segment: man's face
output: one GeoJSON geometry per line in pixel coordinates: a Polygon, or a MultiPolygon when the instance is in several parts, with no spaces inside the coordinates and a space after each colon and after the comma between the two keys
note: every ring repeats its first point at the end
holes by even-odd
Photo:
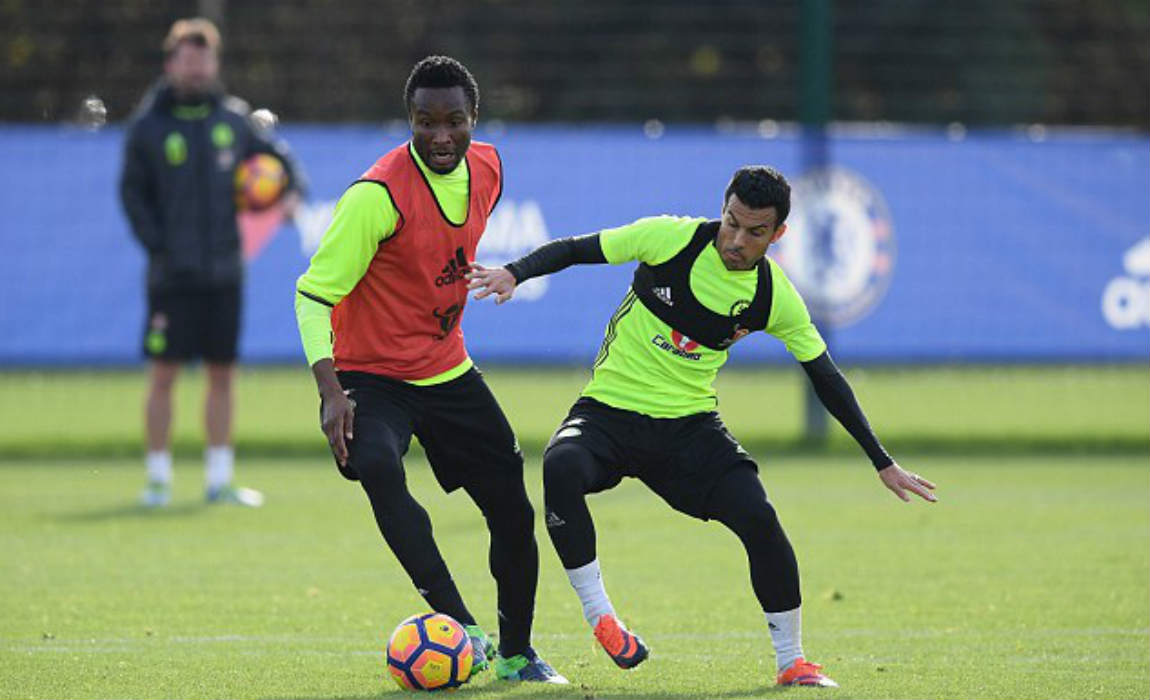
{"type": "Polygon", "coordinates": [[[165,74],[178,95],[182,97],[197,97],[209,92],[217,80],[219,72],[219,63],[216,51],[210,47],[197,45],[191,42],[182,41],[165,61],[165,74]]]}
{"type": "Polygon", "coordinates": [[[463,88],[458,86],[447,88],[417,88],[413,93],[410,117],[413,146],[424,164],[436,173],[446,174],[454,170],[465,155],[470,145],[472,131],[477,119],[477,113],[470,106],[463,88]]]}
{"type": "Polygon", "coordinates": [[[742,202],[733,192],[723,208],[720,228],[716,240],[716,247],[727,270],[751,270],[765,254],[769,245],[779,239],[786,231],[786,224],[777,224],[777,211],[773,206],[762,209],[751,208],[742,202]]]}

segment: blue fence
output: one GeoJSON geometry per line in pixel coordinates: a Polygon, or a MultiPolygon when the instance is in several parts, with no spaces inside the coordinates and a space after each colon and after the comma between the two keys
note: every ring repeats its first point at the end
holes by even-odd
{"type": "MultiPolygon", "coordinates": [[[[1042,136],[1001,132],[970,133],[957,140],[926,132],[885,138],[834,138],[830,150],[839,169],[821,178],[798,178],[801,144],[797,139],[671,127],[654,139],[636,127],[509,127],[477,134],[499,146],[506,168],[506,191],[480,251],[480,261],[499,264],[550,238],[588,232],[658,213],[716,216],[727,178],[742,163],[771,163],[796,182],[796,212],[777,252],[812,302],[840,326],[833,330],[836,357],[847,362],[956,361],[1081,361],[1146,360],[1150,346],[1150,140],[1144,135],[1053,132],[1042,136]],[[813,291],[804,266],[816,237],[835,255],[824,277],[828,291],[813,291]],[[818,186],[826,189],[828,206],[813,208],[803,197],[818,186]]],[[[109,364],[138,362],[143,316],[143,258],[130,237],[116,194],[122,132],[114,128],[95,133],[63,128],[0,126],[0,198],[4,214],[0,238],[0,365],[109,364]]],[[[302,361],[292,310],[293,288],[340,192],[382,152],[405,139],[403,131],[354,126],[303,126],[282,129],[313,181],[312,198],[294,225],[285,225],[250,262],[241,353],[247,361],[302,361]]],[[[531,284],[511,305],[469,304],[464,323],[469,347],[478,360],[544,363],[586,363],[593,357],[607,319],[626,290],[630,269],[587,265],[531,284]]],[[[731,354],[736,361],[783,360],[780,344],[765,336],[741,342],[731,354]]]]}

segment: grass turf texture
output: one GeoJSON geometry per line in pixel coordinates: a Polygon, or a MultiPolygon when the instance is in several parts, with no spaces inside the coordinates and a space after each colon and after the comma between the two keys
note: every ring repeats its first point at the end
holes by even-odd
{"type": "MultiPolygon", "coordinates": [[[[846,373],[878,434],[896,455],[907,450],[943,450],[960,454],[1047,450],[1147,454],[1150,443],[1150,371],[1144,366],[854,368],[846,373]]],[[[137,456],[141,451],[143,395],[146,381],[143,371],[81,372],[0,372],[0,456],[137,456]]],[[[242,453],[268,455],[315,454],[327,448],[318,428],[316,389],[307,368],[242,368],[237,386],[237,446],[242,453]]],[[[805,378],[797,367],[765,369],[731,368],[720,373],[717,385],[724,419],[745,446],[777,452],[800,446],[805,378]]],[[[526,450],[539,452],[589,377],[585,370],[513,370],[496,367],[485,372],[526,450]]],[[[192,370],[178,383],[174,435],[177,451],[197,455],[202,448],[202,373],[192,370]]],[[[831,450],[852,456],[859,453],[853,442],[832,420],[831,450]]]]}
{"type": "MultiPolygon", "coordinates": [[[[803,575],[806,649],[844,688],[772,690],[773,665],[764,622],[752,596],[743,555],[735,537],[716,524],[701,524],[674,513],[631,479],[612,492],[592,497],[606,582],[620,613],[654,648],[650,661],[630,673],[617,670],[594,644],[537,516],[542,563],[535,639],[537,648],[574,683],[568,688],[512,687],[485,676],[458,692],[461,697],[1136,698],[1150,695],[1150,486],[1144,456],[902,457],[940,485],[941,504],[902,504],[884,490],[863,458],[758,455],[767,487],[799,554],[803,575]]],[[[425,607],[376,533],[366,500],[356,485],[341,480],[327,459],[251,458],[240,463],[242,482],[266,490],[269,504],[259,511],[203,506],[199,460],[179,461],[174,504],[163,512],[144,512],[133,504],[144,474],[138,459],[8,460],[0,463],[0,698],[368,698],[400,696],[385,674],[381,648],[393,625],[425,607]]],[[[440,545],[473,611],[490,630],[494,628],[494,588],[486,569],[486,532],[466,496],[439,493],[427,466],[415,457],[407,468],[412,489],[431,512],[440,545]]],[[[534,503],[541,504],[539,463],[532,457],[526,477],[534,503]]]]}

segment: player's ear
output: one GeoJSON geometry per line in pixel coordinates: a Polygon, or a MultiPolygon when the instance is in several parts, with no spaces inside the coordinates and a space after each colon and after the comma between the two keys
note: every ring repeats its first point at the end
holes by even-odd
{"type": "Polygon", "coordinates": [[[784,223],[778,226],[776,230],[772,235],[769,241],[769,244],[772,244],[779,240],[785,233],[787,230],[787,225],[784,223]]]}

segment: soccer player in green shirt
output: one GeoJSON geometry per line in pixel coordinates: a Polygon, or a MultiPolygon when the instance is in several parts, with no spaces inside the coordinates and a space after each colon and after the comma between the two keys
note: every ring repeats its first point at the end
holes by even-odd
{"type": "Polygon", "coordinates": [[[778,685],[836,686],[817,665],[804,660],[801,644],[800,588],[797,560],[759,479],[756,464],[719,419],[713,381],[732,344],[753,331],[763,330],[782,341],[806,372],[823,404],[858,442],[872,462],[883,484],[905,502],[911,493],[934,503],[933,483],[897,465],[873,433],[846,380],[834,364],[800,297],[780,267],[765,255],[769,245],[785,234],[791,187],[773,167],[751,166],[738,169],[725,191],[720,221],[660,215],[589,235],[553,241],[500,269],[473,267],[468,282],[477,299],[494,294],[497,304],[507,301],[522,281],[579,264],[638,262],[633,283],[609,323],[588,384],[552,438],[543,458],[547,529],[596,638],[619,667],[632,668],[648,657],[647,645],[620,621],[605,592],[596,555],[594,526],[584,496],[613,488],[625,477],[637,477],[675,509],[697,518],[718,520],[739,537],[747,552],[753,589],[763,609],[776,654],[778,685]]]}

